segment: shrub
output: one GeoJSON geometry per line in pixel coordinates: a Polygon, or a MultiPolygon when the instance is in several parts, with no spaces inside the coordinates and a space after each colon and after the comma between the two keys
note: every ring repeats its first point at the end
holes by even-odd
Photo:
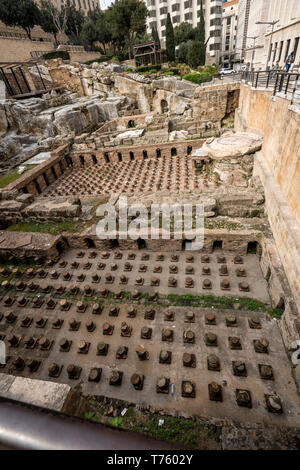
{"type": "Polygon", "coordinates": [[[183,75],[183,79],[190,81],[196,84],[200,84],[206,82],[208,82],[212,80],[212,75],[207,72],[202,72],[204,73],[191,73],[183,75]]]}
{"type": "Polygon", "coordinates": [[[211,65],[207,65],[205,66],[201,66],[197,67],[197,70],[200,72],[209,72],[211,74],[215,74],[217,72],[218,74],[218,71],[216,67],[211,65]]]}
{"type": "Polygon", "coordinates": [[[43,57],[46,60],[48,60],[60,58],[64,60],[70,60],[70,56],[68,51],[63,51],[64,50],[60,51],[54,51],[44,54],[43,57]]]}
{"type": "Polygon", "coordinates": [[[133,68],[129,67],[127,67],[126,69],[125,67],[125,72],[133,72],[133,68]]]}
{"type": "Polygon", "coordinates": [[[162,68],[162,72],[165,74],[172,75],[178,75],[179,73],[179,69],[177,68],[165,68],[163,70],[162,68]]]}
{"type": "Polygon", "coordinates": [[[90,65],[95,62],[100,63],[105,62],[111,60],[111,56],[103,55],[102,56],[96,59],[90,60],[84,63],[87,65],[90,65]]]}
{"type": "Polygon", "coordinates": [[[155,65],[145,66],[147,65],[138,66],[136,70],[140,73],[147,72],[152,71],[150,70],[155,70],[155,72],[159,70],[161,70],[161,64],[157,64],[155,65]]]}

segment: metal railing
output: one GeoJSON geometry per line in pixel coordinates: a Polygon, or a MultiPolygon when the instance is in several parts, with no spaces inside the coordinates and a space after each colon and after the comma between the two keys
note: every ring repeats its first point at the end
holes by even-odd
{"type": "MultiPolygon", "coordinates": [[[[0,79],[4,82],[9,96],[14,97],[29,94],[33,91],[26,77],[26,73],[22,65],[15,65],[11,64],[6,66],[0,66],[0,79]]],[[[36,87],[35,91],[44,90],[48,90],[39,67],[37,63],[33,62],[29,62],[26,64],[36,68],[37,74],[39,78],[39,83],[36,87]]]]}
{"type": "Polygon", "coordinates": [[[271,90],[273,92],[273,96],[280,94],[291,102],[292,105],[300,105],[300,73],[289,73],[281,71],[274,71],[244,71],[242,74],[241,79],[255,88],[262,88],[271,90]]]}

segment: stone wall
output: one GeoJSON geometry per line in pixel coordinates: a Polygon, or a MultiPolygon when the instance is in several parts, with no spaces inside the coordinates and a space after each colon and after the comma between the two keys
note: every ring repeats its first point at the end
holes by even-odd
{"type": "Polygon", "coordinates": [[[179,155],[184,155],[189,154],[194,150],[199,149],[203,144],[204,140],[198,140],[179,142],[174,142],[162,144],[152,145],[137,146],[123,147],[119,149],[104,149],[89,151],[84,150],[81,152],[72,152],[71,156],[74,168],[75,167],[89,166],[94,164],[115,162],[151,158],[156,158],[160,156],[179,155]]]}
{"type": "MultiPolygon", "coordinates": [[[[0,62],[25,62],[33,59],[31,52],[35,56],[42,52],[49,52],[54,50],[53,40],[51,38],[41,41],[31,41],[28,39],[22,38],[0,37],[0,62]]],[[[71,61],[82,63],[87,61],[96,59],[100,56],[99,52],[75,51],[69,51],[71,61]]]]}
{"type": "Polygon", "coordinates": [[[43,233],[34,233],[10,232],[0,231],[0,234],[2,241],[0,249],[0,256],[5,257],[13,256],[20,257],[36,257],[57,258],[62,251],[67,247],[67,241],[61,235],[55,236],[43,233]]]}
{"type": "Polygon", "coordinates": [[[42,193],[44,189],[56,180],[60,176],[69,169],[70,165],[68,158],[69,145],[63,145],[51,153],[51,158],[29,171],[15,181],[5,187],[5,191],[10,191],[17,190],[24,193],[29,193],[35,196],[42,193]]]}
{"type": "Polygon", "coordinates": [[[54,50],[54,46],[52,42],[42,42],[32,41],[25,39],[20,39],[4,38],[0,37],[0,62],[8,63],[13,62],[24,62],[32,59],[31,52],[49,52],[54,50]]]}
{"type": "MultiPolygon", "coordinates": [[[[285,303],[285,313],[281,321],[286,344],[290,345],[292,340],[299,338],[299,318],[300,296],[300,215],[299,195],[300,187],[300,115],[299,110],[290,106],[289,101],[277,96],[273,97],[270,91],[253,89],[242,83],[239,109],[236,112],[236,130],[244,130],[260,132],[264,137],[264,141],[261,151],[256,154],[254,165],[254,175],[259,176],[264,187],[266,202],[266,211],[273,234],[278,252],[278,258],[282,264],[285,274],[281,274],[282,279],[287,278],[287,284],[277,281],[271,290],[275,305],[280,303],[281,296],[285,303]],[[287,289],[291,290],[292,296],[286,294],[287,289]],[[294,297],[294,303],[290,298],[294,297]]],[[[277,270],[280,270],[280,263],[276,262],[277,270]]],[[[273,262],[268,261],[268,266],[273,266],[273,262]]]]}
{"type": "Polygon", "coordinates": [[[289,104],[288,100],[277,96],[273,97],[271,91],[253,89],[246,84],[242,84],[239,108],[236,114],[236,130],[254,130],[260,133],[264,136],[264,143],[262,149],[262,157],[268,169],[279,186],[283,196],[285,197],[296,220],[300,225],[300,209],[299,198],[300,176],[300,110],[293,109],[289,104]]]}
{"type": "MultiPolygon", "coordinates": [[[[196,252],[207,253],[212,253],[214,250],[214,242],[222,242],[222,248],[225,253],[232,254],[246,255],[248,250],[248,244],[257,243],[257,253],[261,256],[261,232],[258,230],[237,230],[230,233],[225,229],[205,229],[204,234],[204,244],[202,249],[196,250],[196,252]]],[[[96,234],[93,228],[82,234],[65,234],[68,241],[68,245],[73,248],[83,248],[90,245],[90,242],[93,241],[96,248],[101,250],[113,248],[112,241],[108,239],[104,240],[99,239],[96,234]]],[[[182,239],[174,239],[174,235],[172,232],[169,240],[163,239],[149,239],[145,239],[145,249],[152,251],[162,251],[167,252],[180,251],[184,251],[184,244],[182,239]]],[[[139,248],[139,241],[128,239],[118,239],[118,249],[123,250],[134,250],[139,248]]]]}
{"type": "Polygon", "coordinates": [[[240,82],[232,83],[218,85],[209,85],[197,87],[194,94],[194,98],[192,106],[193,116],[205,121],[222,121],[224,118],[233,113],[238,106],[240,89],[240,82]]]}

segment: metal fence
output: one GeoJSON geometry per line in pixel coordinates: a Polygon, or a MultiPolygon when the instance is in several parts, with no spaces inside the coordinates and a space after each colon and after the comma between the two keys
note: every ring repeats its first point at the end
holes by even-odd
{"type": "Polygon", "coordinates": [[[250,84],[255,88],[259,88],[268,89],[272,91],[274,96],[280,93],[282,96],[290,101],[292,105],[300,105],[300,73],[288,73],[280,71],[260,71],[254,72],[246,71],[242,73],[241,79],[250,84]]]}
{"type": "MultiPolygon", "coordinates": [[[[22,65],[18,64],[12,65],[0,66],[0,79],[4,82],[9,96],[14,97],[21,97],[25,95],[29,95],[33,91],[28,80],[27,81],[26,73],[22,65]]],[[[25,65],[30,65],[36,68],[38,80],[36,80],[35,86],[36,90],[46,90],[47,88],[44,80],[40,70],[37,63],[29,62],[25,65]]]]}

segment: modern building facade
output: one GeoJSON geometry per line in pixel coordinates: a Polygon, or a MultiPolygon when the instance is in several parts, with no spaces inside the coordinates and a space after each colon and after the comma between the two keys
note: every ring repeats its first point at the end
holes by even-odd
{"type": "MultiPolygon", "coordinates": [[[[76,9],[80,9],[86,14],[90,11],[94,10],[98,5],[99,7],[99,0],[70,0],[70,4],[74,6],[76,9]]],[[[67,4],[67,0],[50,0],[56,7],[60,7],[65,5],[67,4]]]]}
{"type": "Polygon", "coordinates": [[[299,67],[300,59],[299,37],[300,37],[300,0],[239,0],[238,11],[235,60],[237,69],[243,63],[250,63],[255,70],[270,68],[278,61],[280,66],[283,68],[287,57],[293,50],[295,53],[295,61],[292,68],[296,69],[299,67]]]}
{"type": "Polygon", "coordinates": [[[222,20],[222,38],[221,55],[221,59],[222,65],[226,68],[233,68],[234,59],[235,55],[236,41],[237,21],[237,17],[238,7],[239,0],[226,1],[223,5],[222,20]]]}
{"type": "MultiPolygon", "coordinates": [[[[149,11],[149,15],[147,19],[147,32],[151,34],[152,28],[156,27],[163,47],[165,46],[167,13],[170,13],[171,19],[174,27],[179,26],[180,23],[185,22],[189,23],[194,27],[198,27],[200,19],[201,0],[144,0],[149,11]]],[[[222,8],[223,0],[203,0],[203,8],[205,20],[206,32],[206,39],[209,39],[207,47],[207,62],[218,64],[220,59],[222,30],[222,8]]]]}

